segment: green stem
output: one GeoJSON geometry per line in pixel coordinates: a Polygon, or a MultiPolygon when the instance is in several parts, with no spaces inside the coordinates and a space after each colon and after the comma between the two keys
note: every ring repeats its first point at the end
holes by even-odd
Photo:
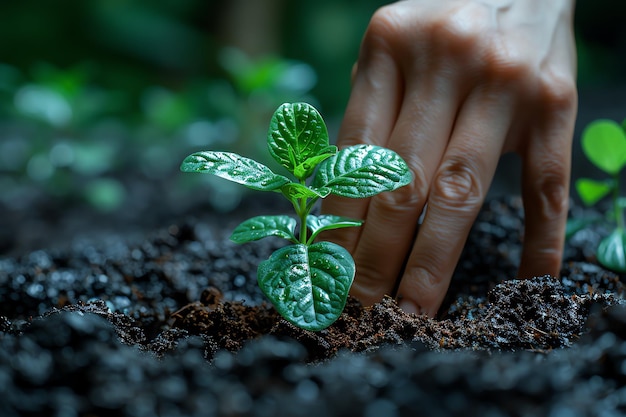
{"type": "Polygon", "coordinates": [[[307,213],[310,213],[313,207],[317,201],[318,201],[319,197],[314,197],[316,198],[312,198],[307,204],[306,207],[307,213]]]}
{"type": "MultiPolygon", "coordinates": [[[[310,210],[307,206],[307,197],[303,197],[299,199],[299,204],[298,215],[300,219],[300,233],[299,238],[301,243],[306,245],[307,241],[307,223],[306,225],[308,214],[310,210]]],[[[305,180],[300,180],[301,185],[305,185],[305,180]]]]}

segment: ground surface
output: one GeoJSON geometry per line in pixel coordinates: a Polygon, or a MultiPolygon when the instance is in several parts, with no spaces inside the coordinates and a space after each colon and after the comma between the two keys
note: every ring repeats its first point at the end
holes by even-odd
{"type": "Polygon", "coordinates": [[[522,212],[519,200],[495,200],[487,203],[471,234],[438,320],[404,314],[390,298],[368,309],[351,298],[342,317],[331,327],[317,334],[300,330],[278,317],[257,288],[254,270],[280,244],[273,240],[238,246],[227,241],[228,231],[248,214],[243,211],[228,217],[213,215],[171,221],[168,225],[143,234],[111,233],[3,257],[0,265],[0,415],[93,416],[232,416],[415,416],[617,416],[626,414],[626,308],[621,278],[595,265],[592,249],[603,231],[581,231],[569,241],[561,278],[539,277],[529,280],[513,280],[519,256],[522,212]]]}

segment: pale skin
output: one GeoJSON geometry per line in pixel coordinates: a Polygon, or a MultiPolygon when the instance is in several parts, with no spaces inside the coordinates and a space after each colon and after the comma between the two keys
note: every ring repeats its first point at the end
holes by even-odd
{"type": "Polygon", "coordinates": [[[381,8],[374,14],[366,31],[353,73],[353,86],[338,138],[339,148],[361,143],[380,145],[395,150],[407,161],[415,179],[409,186],[365,200],[330,198],[323,203],[322,211],[366,220],[362,228],[344,229],[330,235],[331,239],[347,248],[354,256],[358,273],[350,293],[367,305],[380,301],[384,295],[394,295],[405,312],[435,316],[444,298],[468,234],[488,191],[501,155],[508,152],[518,153],[522,161],[522,194],[526,219],[522,255],[518,276],[524,278],[548,274],[559,276],[568,204],[572,139],[577,108],[576,73],[576,54],[572,26],[575,0],[405,0],[381,8]],[[426,212],[418,233],[418,219],[426,206],[426,212]]]}

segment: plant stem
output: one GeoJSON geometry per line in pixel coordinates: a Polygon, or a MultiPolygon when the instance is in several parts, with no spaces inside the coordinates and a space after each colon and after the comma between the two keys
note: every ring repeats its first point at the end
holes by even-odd
{"type": "MultiPolygon", "coordinates": [[[[299,199],[299,204],[298,215],[300,219],[300,233],[299,238],[301,243],[306,245],[307,241],[307,217],[310,210],[307,206],[307,197],[303,197],[299,199]]],[[[300,180],[301,185],[305,185],[305,180],[300,180]]]]}
{"type": "Polygon", "coordinates": [[[307,204],[306,207],[307,213],[310,213],[315,203],[318,201],[319,197],[314,197],[316,198],[312,198],[307,204]]]}

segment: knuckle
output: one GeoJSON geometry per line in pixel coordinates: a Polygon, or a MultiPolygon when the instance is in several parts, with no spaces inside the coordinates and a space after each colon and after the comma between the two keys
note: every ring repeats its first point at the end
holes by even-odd
{"type": "Polygon", "coordinates": [[[461,56],[465,59],[474,55],[478,52],[483,50],[492,44],[492,32],[489,28],[489,23],[490,19],[483,6],[474,4],[467,4],[449,13],[443,13],[433,17],[425,24],[426,30],[430,33],[431,37],[436,44],[443,49],[447,49],[461,56]]]}
{"type": "Polygon", "coordinates": [[[535,187],[540,207],[538,213],[541,216],[542,220],[551,221],[559,219],[567,214],[568,206],[568,189],[567,184],[568,180],[568,176],[562,168],[555,164],[545,164],[540,170],[535,187]]]}
{"type": "Polygon", "coordinates": [[[578,100],[578,94],[575,80],[572,76],[554,71],[547,70],[542,73],[540,84],[540,94],[542,100],[548,108],[565,112],[572,112],[576,111],[578,100]]]}
{"type": "Polygon", "coordinates": [[[387,50],[392,50],[390,43],[396,38],[398,30],[402,25],[403,20],[397,8],[389,5],[380,8],[374,13],[370,21],[363,40],[364,50],[374,51],[387,50]]]}
{"type": "Polygon", "coordinates": [[[440,169],[435,178],[433,185],[433,191],[430,198],[441,205],[449,208],[466,209],[473,209],[482,203],[483,193],[476,169],[466,160],[455,160],[447,163],[440,169]]]}
{"type": "Polygon", "coordinates": [[[559,69],[539,65],[532,57],[525,53],[511,48],[507,49],[497,47],[490,50],[484,57],[482,70],[484,77],[493,86],[500,87],[506,90],[515,89],[527,100],[538,106],[542,111],[546,109],[572,113],[577,109],[578,95],[575,77],[569,72],[559,69]]]}
{"type": "Polygon", "coordinates": [[[498,48],[494,48],[486,54],[484,61],[484,72],[492,82],[498,83],[504,85],[510,85],[517,82],[523,82],[532,79],[534,71],[531,61],[527,59],[522,55],[509,49],[505,51],[498,48]]]}
{"type": "Polygon", "coordinates": [[[534,56],[515,43],[507,42],[486,21],[484,17],[475,19],[475,23],[447,16],[443,16],[431,25],[432,37],[439,46],[439,50],[446,51],[457,65],[462,65],[468,74],[473,74],[478,80],[499,86],[505,86],[517,82],[530,80],[536,71],[534,67],[535,63],[534,56]]]}
{"type": "Polygon", "coordinates": [[[540,75],[540,71],[535,54],[529,52],[527,47],[496,37],[496,39],[491,39],[485,40],[484,47],[480,54],[482,62],[481,75],[492,84],[507,89],[513,88],[513,86],[520,86],[523,93],[529,91],[532,84],[540,75]]]}

